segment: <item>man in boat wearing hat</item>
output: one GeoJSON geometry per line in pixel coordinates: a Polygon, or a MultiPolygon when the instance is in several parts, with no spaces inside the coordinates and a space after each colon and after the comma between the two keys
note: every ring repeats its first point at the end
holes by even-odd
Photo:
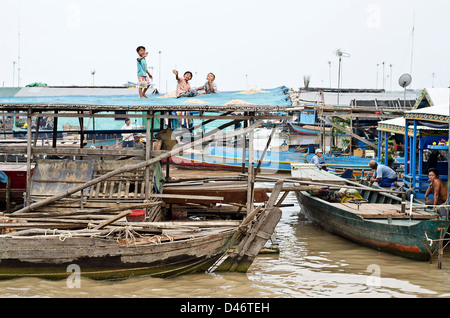
{"type": "Polygon", "coordinates": [[[391,187],[393,183],[397,189],[399,186],[397,182],[397,175],[395,171],[389,167],[381,164],[378,164],[375,160],[371,160],[369,163],[370,168],[374,170],[374,172],[373,176],[370,180],[369,187],[375,182],[377,182],[380,187],[391,187]]]}
{"type": "Polygon", "coordinates": [[[320,157],[322,157],[323,152],[321,149],[317,149],[315,152],[315,156],[313,156],[310,163],[314,164],[320,169],[327,170],[328,165],[324,163],[324,159],[320,157]]]}

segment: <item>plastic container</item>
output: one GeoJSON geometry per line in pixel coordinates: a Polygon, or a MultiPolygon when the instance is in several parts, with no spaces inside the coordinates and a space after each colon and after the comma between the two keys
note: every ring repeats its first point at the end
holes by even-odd
{"type": "Polygon", "coordinates": [[[126,217],[127,221],[130,222],[143,222],[145,219],[145,209],[139,209],[135,210],[132,210],[132,213],[127,216],[126,217]]]}

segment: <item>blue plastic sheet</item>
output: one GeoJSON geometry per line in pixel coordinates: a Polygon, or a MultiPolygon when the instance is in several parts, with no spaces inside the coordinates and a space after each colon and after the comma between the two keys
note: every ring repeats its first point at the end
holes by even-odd
{"type": "MultiPolygon", "coordinates": [[[[271,89],[260,89],[264,92],[258,92],[250,94],[241,94],[245,91],[236,91],[220,92],[216,94],[199,95],[194,97],[186,98],[167,97],[163,98],[166,95],[160,94],[147,94],[148,98],[140,98],[136,88],[136,95],[97,96],[84,96],[80,95],[66,96],[44,96],[22,97],[0,97],[0,103],[21,103],[44,104],[72,104],[105,105],[135,106],[156,105],[201,105],[222,106],[228,103],[238,100],[248,103],[261,106],[291,106],[292,104],[290,100],[287,87],[283,86],[271,89]]],[[[44,88],[42,94],[46,93],[44,88]]]]}
{"type": "Polygon", "coordinates": [[[8,176],[2,171],[0,171],[0,183],[7,183],[8,179],[8,176]]]}

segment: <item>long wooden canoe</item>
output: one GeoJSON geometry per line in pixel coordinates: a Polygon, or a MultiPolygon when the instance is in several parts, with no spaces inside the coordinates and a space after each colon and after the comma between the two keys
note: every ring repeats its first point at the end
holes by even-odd
{"type": "MultiPolygon", "coordinates": [[[[402,199],[394,195],[378,191],[373,191],[369,188],[342,179],[343,184],[354,186],[358,193],[348,195],[360,198],[355,200],[342,198],[335,194],[340,190],[324,189],[323,191],[314,193],[310,191],[295,191],[302,212],[313,222],[329,232],[339,235],[364,246],[412,259],[419,260],[429,260],[439,245],[437,240],[442,239],[450,224],[449,220],[441,218],[435,213],[427,210],[419,205],[415,205],[414,209],[402,208],[402,199]]],[[[333,175],[332,179],[339,178],[333,175]]]]}

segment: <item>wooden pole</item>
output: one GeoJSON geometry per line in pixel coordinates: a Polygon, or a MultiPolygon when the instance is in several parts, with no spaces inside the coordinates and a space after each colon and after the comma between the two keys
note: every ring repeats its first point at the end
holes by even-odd
{"type": "MultiPolygon", "coordinates": [[[[151,123],[150,115],[150,111],[147,112],[148,116],[146,122],[146,148],[145,159],[146,161],[150,160],[151,147],[152,145],[150,141],[152,139],[151,136],[151,130],[153,130],[153,126],[151,123]]],[[[148,165],[145,170],[145,199],[147,200],[149,199],[150,191],[150,168],[148,165]]]]}
{"type": "MultiPolygon", "coordinates": [[[[21,213],[28,212],[40,207],[56,201],[103,181],[116,175],[126,172],[133,171],[137,169],[143,168],[154,163],[175,155],[182,151],[184,151],[202,143],[217,138],[214,134],[187,144],[149,160],[133,165],[127,165],[96,178],[90,181],[70,189],[38,202],[36,202],[21,209],[13,213],[21,213]]],[[[235,136],[242,135],[261,126],[262,122],[259,121],[247,128],[239,131],[216,135],[225,140],[226,140],[235,136]]],[[[27,188],[27,193],[30,191],[27,188]]]]}
{"type": "MultiPolygon", "coordinates": [[[[248,152],[249,152],[248,156],[249,160],[248,165],[248,176],[247,197],[247,213],[251,213],[249,212],[253,210],[254,204],[253,206],[254,190],[254,168],[253,164],[254,156],[254,130],[250,130],[249,135],[249,148],[248,152]]],[[[249,124],[250,126],[253,124],[253,120],[250,120],[249,124]]]]}
{"type": "Polygon", "coordinates": [[[6,212],[9,213],[11,212],[11,177],[8,177],[8,178],[5,191],[6,191],[5,194],[6,208],[6,212]]]}
{"type": "MultiPolygon", "coordinates": [[[[166,179],[166,183],[169,179],[170,181],[170,155],[166,160],[166,179]]],[[[168,120],[167,129],[171,130],[172,126],[171,118],[168,118],[168,120]]],[[[170,111],[169,110],[168,115],[170,115],[170,111]]]]}
{"type": "Polygon", "coordinates": [[[27,117],[27,167],[26,186],[26,190],[25,205],[28,206],[30,205],[30,201],[31,181],[31,159],[32,154],[31,151],[31,146],[32,132],[31,127],[32,125],[31,110],[28,110],[27,117]]]}
{"type": "Polygon", "coordinates": [[[325,118],[321,117],[320,118],[323,122],[327,123],[333,127],[339,130],[344,132],[350,136],[359,140],[365,143],[369,146],[375,149],[376,149],[379,147],[373,143],[368,141],[364,138],[359,136],[351,131],[350,131],[339,126],[325,118]]]}
{"type": "MultiPolygon", "coordinates": [[[[39,130],[40,126],[41,120],[42,117],[38,117],[37,120],[36,128],[35,133],[34,140],[33,144],[35,148],[37,144],[39,130]]],[[[42,146],[44,146],[43,143],[42,146]]]]}
{"type": "Polygon", "coordinates": [[[268,148],[269,147],[274,134],[276,129],[275,125],[272,129],[271,134],[264,149],[262,154],[260,158],[257,166],[255,170],[255,176],[259,171],[268,148]]]}
{"type": "Polygon", "coordinates": [[[52,147],[55,148],[56,148],[57,141],[57,137],[58,121],[58,115],[57,117],[58,112],[56,109],[54,112],[55,116],[53,122],[53,126],[52,143],[52,147]]]}
{"type": "MultiPolygon", "coordinates": [[[[84,117],[79,117],[80,131],[80,148],[84,148],[84,117]]],[[[82,114],[83,114],[83,111],[79,112],[82,114]]]]}
{"type": "MultiPolygon", "coordinates": [[[[245,173],[246,169],[246,158],[247,140],[246,135],[242,135],[242,173],[245,173]]],[[[245,130],[247,127],[247,120],[244,120],[244,121],[243,125],[245,130]]],[[[246,115],[245,111],[244,113],[244,117],[246,115]]]]}

